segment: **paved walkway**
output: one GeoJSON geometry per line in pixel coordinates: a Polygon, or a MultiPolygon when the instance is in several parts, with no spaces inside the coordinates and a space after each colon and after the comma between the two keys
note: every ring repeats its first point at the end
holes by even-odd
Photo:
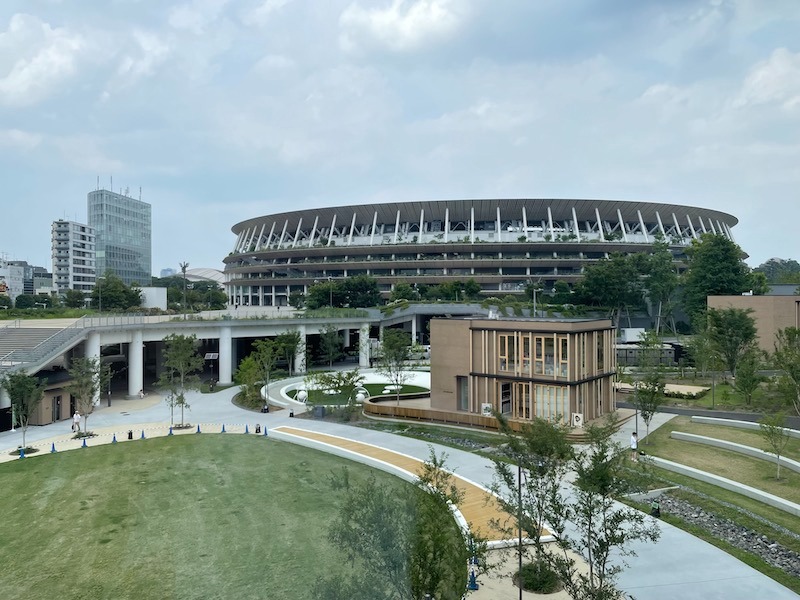
{"type": "MultiPolygon", "coordinates": [[[[765,598],[772,600],[797,600],[797,595],[724,552],[662,521],[662,537],[656,544],[640,544],[635,547],[638,556],[629,559],[629,566],[620,577],[620,586],[639,600],[707,599],[746,600],[765,598]]],[[[248,426],[252,433],[257,423],[271,427],[298,427],[385,448],[421,460],[428,458],[430,443],[377,431],[330,422],[290,418],[285,410],[262,414],[243,410],[233,405],[230,400],[239,390],[231,388],[212,394],[193,393],[188,397],[191,408],[185,418],[194,424],[200,423],[205,432],[220,431],[222,423],[231,431],[248,426]]],[[[89,420],[90,428],[107,436],[117,434],[118,439],[132,429],[136,439],[143,428],[147,437],[167,434],[169,423],[169,408],[154,395],[142,400],[114,400],[111,407],[99,407],[89,420]]],[[[447,452],[447,465],[459,475],[477,484],[488,485],[492,479],[492,462],[472,453],[436,446],[437,452],[447,452]]],[[[37,445],[46,453],[54,441],[67,447],[71,434],[69,420],[47,426],[29,428],[27,439],[28,445],[37,445]]],[[[7,452],[21,444],[21,433],[2,432],[0,436],[0,461],[12,459],[7,452]]],[[[627,444],[635,422],[629,419],[617,435],[621,444],[627,444]]],[[[509,587],[492,595],[497,600],[517,598],[517,592],[509,587]]],[[[651,425],[651,430],[669,419],[671,415],[658,414],[651,425]]]]}

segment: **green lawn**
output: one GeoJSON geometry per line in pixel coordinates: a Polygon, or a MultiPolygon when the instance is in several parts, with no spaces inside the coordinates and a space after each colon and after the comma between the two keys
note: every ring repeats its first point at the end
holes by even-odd
{"type": "MultiPolygon", "coordinates": [[[[257,436],[192,435],[147,440],[34,457],[0,465],[0,503],[5,509],[0,524],[0,586],[2,600],[137,598],[223,599],[274,598],[310,598],[310,589],[321,576],[349,569],[326,539],[327,523],[336,513],[341,497],[330,490],[329,474],[346,463],[353,478],[361,479],[374,470],[319,452],[257,436]]],[[[409,485],[387,474],[375,472],[378,479],[398,486],[409,485]]]]}

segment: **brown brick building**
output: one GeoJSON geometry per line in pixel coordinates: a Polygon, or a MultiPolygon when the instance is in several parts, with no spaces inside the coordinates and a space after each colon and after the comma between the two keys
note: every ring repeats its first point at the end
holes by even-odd
{"type": "Polygon", "coordinates": [[[615,410],[615,399],[613,385],[616,363],[613,347],[616,333],[609,319],[520,319],[453,318],[431,320],[431,408],[480,414],[490,407],[513,419],[526,420],[536,416],[572,423],[573,415],[580,415],[585,422],[615,410]]]}

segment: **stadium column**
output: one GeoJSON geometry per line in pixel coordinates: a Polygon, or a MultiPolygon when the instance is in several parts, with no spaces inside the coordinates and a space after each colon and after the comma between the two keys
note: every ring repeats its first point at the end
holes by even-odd
{"type": "Polygon", "coordinates": [[[143,381],[144,363],[143,356],[144,352],[143,347],[143,335],[142,330],[136,330],[133,334],[131,342],[129,343],[128,360],[128,398],[134,398],[139,397],[139,393],[143,388],[143,381]]]}
{"type": "MultiPolygon", "coordinates": [[[[101,349],[100,338],[100,334],[95,331],[90,332],[86,343],[85,356],[88,359],[96,359],[100,362],[101,349]]],[[[99,401],[100,389],[97,389],[94,399],[96,405],[99,401]]]]}
{"type": "Polygon", "coordinates": [[[307,344],[306,330],[305,326],[301,326],[297,329],[300,335],[300,341],[295,351],[294,366],[295,374],[300,373],[306,373],[306,342],[307,344]]]}
{"type": "Polygon", "coordinates": [[[359,330],[359,367],[364,368],[370,368],[370,360],[369,351],[370,347],[369,342],[369,332],[370,328],[369,324],[363,324],[359,330]]]}
{"type": "Polygon", "coordinates": [[[219,347],[219,385],[228,385],[232,383],[232,345],[231,330],[230,326],[224,326],[220,328],[219,347]]]}

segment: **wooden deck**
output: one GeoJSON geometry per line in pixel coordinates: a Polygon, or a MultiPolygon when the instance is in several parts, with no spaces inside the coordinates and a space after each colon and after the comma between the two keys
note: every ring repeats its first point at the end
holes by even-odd
{"type": "MultiPolygon", "coordinates": [[[[503,523],[510,516],[501,510],[491,494],[479,486],[455,474],[454,479],[457,486],[463,493],[463,500],[458,508],[472,531],[482,538],[488,540],[497,540],[498,531],[490,525],[493,520],[503,523]]],[[[281,425],[273,430],[339,447],[354,453],[385,462],[415,475],[420,471],[423,461],[380,447],[344,438],[281,425]]],[[[541,535],[549,536],[550,532],[543,530],[541,535]]]]}

